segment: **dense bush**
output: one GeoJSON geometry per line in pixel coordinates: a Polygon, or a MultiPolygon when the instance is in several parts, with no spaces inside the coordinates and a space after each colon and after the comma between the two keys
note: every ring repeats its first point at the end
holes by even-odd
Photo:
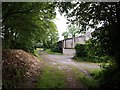
{"type": "Polygon", "coordinates": [[[76,52],[75,59],[78,61],[83,61],[98,62],[106,62],[108,63],[103,63],[105,64],[101,65],[102,71],[98,73],[93,75],[93,76],[99,83],[99,88],[102,89],[110,88],[115,89],[120,88],[120,71],[115,61],[115,58],[111,56],[105,54],[100,46],[99,43],[94,42],[94,40],[90,40],[88,41],[87,41],[85,45],[76,45],[76,52]],[[82,54],[84,53],[85,55],[82,54]]]}
{"type": "Polygon", "coordinates": [[[86,52],[85,45],[79,44],[78,43],[75,47],[76,53],[76,57],[86,57],[86,52]]]}
{"type": "Polygon", "coordinates": [[[85,45],[79,44],[78,44],[75,46],[76,54],[74,58],[78,61],[82,61],[97,62],[107,62],[111,60],[111,57],[107,55],[105,55],[103,54],[101,49],[100,48],[99,44],[95,43],[94,40],[90,39],[91,40],[87,41],[85,45]]]}
{"type": "Polygon", "coordinates": [[[106,64],[102,65],[102,69],[103,68],[101,72],[97,75],[94,77],[99,81],[100,87],[101,89],[105,89],[105,88],[109,89],[107,88],[114,89],[120,88],[120,73],[119,69],[116,65],[116,64],[112,62],[111,64],[107,65],[106,64]]]}
{"type": "Polygon", "coordinates": [[[58,46],[57,44],[53,44],[51,48],[51,51],[56,52],[61,52],[61,51],[58,46]]]}

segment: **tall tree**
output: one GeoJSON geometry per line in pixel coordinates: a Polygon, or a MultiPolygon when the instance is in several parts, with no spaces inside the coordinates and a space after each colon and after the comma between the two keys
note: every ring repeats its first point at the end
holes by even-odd
{"type": "Polygon", "coordinates": [[[42,39],[46,33],[47,29],[49,30],[49,28],[48,26],[52,25],[49,23],[48,22],[54,18],[55,18],[55,5],[53,3],[45,2],[24,2],[18,3],[20,2],[6,2],[2,3],[2,22],[3,24],[2,28],[3,40],[3,48],[20,48],[30,52],[32,52],[37,41],[42,39]]]}
{"type": "Polygon", "coordinates": [[[120,6],[120,2],[92,2],[94,3],[88,2],[76,2],[76,3],[69,2],[67,3],[58,3],[59,11],[61,11],[61,13],[63,13],[65,12],[67,17],[71,24],[72,23],[77,23],[82,26],[83,30],[82,28],[83,32],[86,28],[86,26],[91,26],[89,27],[95,28],[95,30],[92,35],[94,42],[94,43],[98,43],[95,45],[99,45],[102,53],[101,54],[105,55],[109,55],[109,56],[114,58],[115,63],[116,64],[109,67],[104,71],[103,75],[104,76],[99,78],[103,81],[101,82],[102,86],[100,87],[105,87],[110,88],[108,87],[115,88],[120,88],[119,83],[120,85],[120,77],[119,79],[120,71],[120,46],[119,48],[120,42],[120,6]],[[100,26],[98,25],[103,24],[100,26]],[[111,73],[112,75],[112,76],[110,75],[111,73]],[[104,82],[106,83],[103,83],[104,82]]]}
{"type": "Polygon", "coordinates": [[[78,35],[80,32],[80,27],[78,27],[78,26],[74,24],[73,26],[72,24],[68,26],[68,32],[70,37],[74,37],[78,36],[78,35]]]}
{"type": "Polygon", "coordinates": [[[120,51],[120,47],[117,46],[120,44],[120,29],[120,20],[119,16],[120,10],[120,2],[92,2],[94,3],[86,2],[78,2],[74,3],[70,2],[62,3],[63,2],[59,3],[58,2],[59,10],[62,14],[63,12],[66,13],[67,18],[69,19],[67,20],[71,22],[69,23],[77,23],[82,26],[82,30],[85,31],[87,26],[89,26],[96,29],[95,30],[93,33],[93,37],[95,37],[96,41],[99,42],[104,53],[112,56],[116,58],[115,59],[118,64],[119,67],[120,65],[120,56],[119,58],[120,51]],[[102,26],[100,28],[99,25],[101,22],[102,26]]]}
{"type": "Polygon", "coordinates": [[[44,48],[52,48],[54,44],[56,44],[57,43],[59,38],[58,35],[58,31],[55,24],[51,21],[47,23],[50,23],[48,24],[49,26],[48,27],[50,28],[46,30],[48,31],[46,31],[44,36],[42,40],[44,48]]]}
{"type": "Polygon", "coordinates": [[[66,31],[62,33],[62,36],[64,36],[64,39],[67,39],[69,35],[70,34],[66,31]]]}

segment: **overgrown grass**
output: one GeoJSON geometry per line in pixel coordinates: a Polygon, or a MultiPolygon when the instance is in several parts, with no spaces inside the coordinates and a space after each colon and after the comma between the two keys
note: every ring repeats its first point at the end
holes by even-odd
{"type": "Polygon", "coordinates": [[[107,63],[111,61],[111,58],[107,56],[102,56],[100,57],[96,56],[92,57],[85,56],[87,57],[82,57],[78,56],[80,57],[74,56],[73,60],[74,58],[74,60],[79,62],[80,61],[92,62],[97,63],[107,63]]]}
{"type": "Polygon", "coordinates": [[[65,88],[65,79],[64,72],[60,70],[56,69],[52,67],[45,67],[43,70],[43,72],[38,81],[37,88],[65,88]]]}
{"type": "Polygon", "coordinates": [[[51,51],[50,49],[46,49],[46,52],[50,54],[62,55],[62,53],[56,52],[51,51]]]}
{"type": "MultiPolygon", "coordinates": [[[[99,86],[99,82],[93,77],[95,76],[90,77],[85,75],[86,74],[80,74],[79,77],[80,81],[84,84],[90,89],[91,88],[98,88],[99,86]]],[[[94,73],[94,75],[95,75],[95,74],[94,73]]]]}
{"type": "MultiPolygon", "coordinates": [[[[37,86],[39,88],[65,88],[66,84],[65,81],[66,83],[65,79],[66,81],[66,77],[64,73],[64,72],[58,69],[56,69],[53,67],[45,67],[43,70],[42,74],[39,78],[37,86]]],[[[76,80],[78,80],[78,81],[83,83],[83,85],[84,85],[90,89],[93,88],[98,88],[99,86],[99,82],[95,79],[96,75],[97,77],[100,71],[100,69],[91,70],[91,77],[89,77],[87,76],[78,69],[74,67],[72,67],[72,71],[71,73],[75,75],[76,80]]]]}
{"type": "Polygon", "coordinates": [[[34,50],[34,54],[39,60],[43,60],[42,59],[38,53],[38,49],[34,50]]]}
{"type": "Polygon", "coordinates": [[[98,81],[90,77],[83,75],[84,76],[80,76],[80,79],[84,85],[85,84],[89,89],[92,88],[98,88],[99,86],[98,81]]]}
{"type": "Polygon", "coordinates": [[[76,57],[76,55],[73,59],[78,62],[84,61],[89,62],[100,63],[102,62],[98,59],[85,57],[76,57]]]}
{"type": "Polygon", "coordinates": [[[94,69],[96,70],[91,70],[90,72],[92,77],[95,78],[98,76],[99,76],[99,75],[102,71],[102,69],[94,69]]]}
{"type": "Polygon", "coordinates": [[[84,84],[84,86],[85,84],[87,88],[88,86],[88,89],[94,88],[98,88],[99,87],[99,83],[95,78],[94,79],[95,75],[99,74],[99,69],[92,70],[91,73],[91,74],[95,74],[90,76],[92,77],[87,76],[83,73],[78,70],[79,69],[73,68],[73,70],[77,75],[76,79],[77,77],[78,79],[78,80],[84,84]]]}
{"type": "Polygon", "coordinates": [[[80,77],[80,80],[82,80],[82,82],[86,84],[88,87],[89,88],[99,88],[100,83],[99,82],[97,78],[99,77],[101,72],[102,72],[102,69],[95,69],[93,70],[89,70],[90,72],[91,77],[88,77],[84,75],[80,77]]]}
{"type": "Polygon", "coordinates": [[[98,79],[100,84],[100,88],[101,90],[107,88],[114,89],[112,90],[120,88],[120,70],[117,66],[116,63],[113,62],[110,64],[111,63],[107,64],[103,64],[102,66],[102,70],[99,74],[95,76],[96,78],[97,79],[98,79]]]}

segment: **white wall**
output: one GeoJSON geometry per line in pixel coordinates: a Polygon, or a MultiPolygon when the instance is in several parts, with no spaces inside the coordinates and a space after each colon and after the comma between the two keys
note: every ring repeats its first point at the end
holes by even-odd
{"type": "Polygon", "coordinates": [[[63,49],[63,54],[66,55],[70,55],[74,56],[75,54],[75,49],[63,49]]]}
{"type": "Polygon", "coordinates": [[[73,40],[73,38],[65,40],[64,41],[64,46],[63,44],[64,47],[62,48],[74,48],[76,44],[85,44],[85,37],[77,37],[75,38],[73,40]],[[75,41],[74,42],[74,40],[75,40],[75,41]],[[66,42],[66,43],[65,44],[65,42],[66,42]]]}

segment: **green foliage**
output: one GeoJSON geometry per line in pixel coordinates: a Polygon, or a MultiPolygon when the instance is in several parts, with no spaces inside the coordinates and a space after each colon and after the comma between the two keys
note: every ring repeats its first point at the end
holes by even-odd
{"type": "Polygon", "coordinates": [[[56,43],[58,42],[59,37],[58,36],[58,32],[56,28],[56,25],[52,22],[50,22],[50,26],[49,29],[44,36],[43,40],[42,41],[44,50],[45,49],[54,49],[52,48],[56,47],[56,43]]]}
{"type": "Polygon", "coordinates": [[[96,62],[94,63],[99,62],[108,62],[113,59],[112,58],[112,57],[109,56],[104,54],[101,49],[99,44],[97,43],[92,39],[91,39],[87,41],[85,45],[82,45],[82,49],[80,49],[81,47],[81,45],[76,45],[76,54],[74,58],[75,60],[79,61],[83,61],[96,62]],[[83,56],[81,55],[84,54],[83,56]]]}
{"type": "Polygon", "coordinates": [[[60,12],[61,10],[61,13],[66,13],[66,15],[68,19],[69,22],[72,23],[77,24],[82,27],[81,31],[86,31],[87,29],[85,28],[90,27],[95,29],[95,30],[92,35],[94,39],[94,41],[98,43],[99,44],[102,51],[102,53],[106,54],[107,55],[112,56],[114,57],[118,67],[120,67],[120,48],[119,46],[120,42],[119,37],[120,39],[120,17],[120,2],[116,2],[112,3],[108,2],[92,2],[94,3],[88,2],[77,2],[73,3],[71,2],[67,2],[65,3],[58,3],[59,9],[60,12]],[[98,27],[98,24],[102,24],[102,26],[98,27]],[[74,8],[75,7],[77,8],[74,8]]]}
{"type": "Polygon", "coordinates": [[[58,48],[58,43],[53,43],[49,49],[52,51],[50,52],[58,53],[62,53],[59,47],[58,48]]]}
{"type": "Polygon", "coordinates": [[[55,18],[55,13],[54,11],[55,7],[53,3],[43,2],[36,3],[34,2],[21,2],[23,3],[15,2],[6,2],[2,3],[2,12],[3,18],[2,16],[3,22],[2,20],[3,27],[2,25],[3,31],[2,30],[3,36],[3,48],[19,48],[33,53],[37,42],[41,41],[45,37],[47,33],[46,32],[50,31],[50,29],[54,28],[53,23],[51,20],[55,18]]]}
{"type": "Polygon", "coordinates": [[[46,52],[50,54],[54,54],[61,55],[63,54],[57,51],[53,51],[50,49],[46,49],[46,52]]]}
{"type": "Polygon", "coordinates": [[[97,56],[99,56],[101,54],[99,53],[100,51],[99,45],[95,43],[93,39],[91,39],[87,41],[85,45],[87,52],[87,56],[91,58],[97,56]]]}
{"type": "Polygon", "coordinates": [[[107,88],[116,89],[120,88],[119,84],[120,86],[120,79],[119,75],[120,77],[120,73],[119,69],[115,63],[114,63],[107,65],[105,64],[101,67],[103,68],[102,72],[101,72],[97,75],[96,76],[97,81],[98,80],[100,84],[100,88],[102,89],[107,88]]]}
{"type": "Polygon", "coordinates": [[[63,32],[62,35],[63,37],[64,35],[64,39],[70,38],[73,37],[77,37],[77,35],[78,35],[80,31],[79,32],[80,28],[79,26],[78,28],[78,26],[74,24],[73,26],[72,24],[68,26],[68,31],[63,32]]]}
{"type": "Polygon", "coordinates": [[[85,76],[81,77],[80,76],[80,80],[89,87],[87,88],[89,89],[98,88],[99,86],[98,81],[92,78],[85,76]]]}
{"type": "MultiPolygon", "coordinates": [[[[79,81],[80,79],[80,83],[81,82],[85,85],[86,85],[88,89],[91,89],[98,88],[99,84],[99,82],[93,77],[86,76],[85,74],[81,72],[77,69],[74,68],[74,72],[77,73],[77,77],[79,81]]],[[[93,72],[94,71],[89,70],[90,71],[91,71],[92,74],[93,72]]]]}
{"type": "Polygon", "coordinates": [[[65,83],[64,79],[65,81],[64,73],[61,71],[57,69],[53,69],[52,67],[46,67],[48,68],[44,68],[42,76],[41,75],[38,81],[37,87],[40,88],[64,88],[65,87],[65,83]]]}
{"type": "Polygon", "coordinates": [[[80,30],[79,31],[80,27],[78,27],[78,26],[74,24],[73,26],[72,24],[68,26],[68,32],[69,36],[74,37],[78,36],[76,35],[79,34],[80,30]]]}
{"type": "Polygon", "coordinates": [[[85,47],[87,54],[87,58],[86,59],[93,62],[109,62],[111,59],[111,57],[107,55],[105,55],[103,51],[102,50],[102,49],[99,44],[100,43],[96,42],[92,39],[91,39],[87,41],[85,45],[85,47]]]}
{"type": "Polygon", "coordinates": [[[42,59],[38,53],[38,49],[34,50],[34,53],[33,53],[39,60],[43,60],[42,59]]]}
{"type": "Polygon", "coordinates": [[[85,45],[79,44],[78,43],[75,47],[76,52],[76,56],[79,57],[86,57],[86,54],[85,45]]]}
{"type": "Polygon", "coordinates": [[[69,35],[67,31],[65,32],[64,33],[63,31],[62,36],[64,36],[64,39],[67,39],[69,35]]]}
{"type": "Polygon", "coordinates": [[[96,70],[92,70],[90,75],[94,78],[93,79],[97,80],[99,84],[99,82],[98,77],[99,79],[101,72],[102,74],[102,69],[94,69],[96,70]]]}
{"type": "Polygon", "coordinates": [[[83,29],[81,30],[85,31],[88,26],[95,29],[95,30],[92,35],[94,42],[92,42],[94,45],[87,49],[90,50],[87,54],[91,57],[94,57],[103,60],[109,59],[110,61],[115,60],[113,61],[117,64],[104,68],[104,70],[102,76],[99,76],[102,78],[100,87],[113,88],[119,88],[120,84],[119,72],[120,70],[120,38],[120,17],[120,2],[112,2],[114,3],[108,2],[92,2],[94,3],[88,2],[79,2],[71,3],[73,2],[69,2],[65,3],[58,3],[59,8],[61,12],[62,13],[66,13],[67,18],[70,23],[76,23],[82,26],[83,29]],[[103,24],[99,27],[98,28],[98,24],[103,24]],[[91,47],[91,51],[90,49],[91,47]],[[111,59],[112,57],[113,59],[111,59]],[[77,8],[74,8],[75,7],[77,8]]]}

